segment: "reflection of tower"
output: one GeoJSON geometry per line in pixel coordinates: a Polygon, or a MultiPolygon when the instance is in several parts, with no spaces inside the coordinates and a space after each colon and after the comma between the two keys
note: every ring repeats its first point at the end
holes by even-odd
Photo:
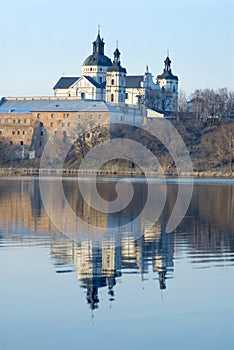
{"type": "Polygon", "coordinates": [[[119,271],[121,267],[121,248],[115,246],[115,242],[111,241],[103,241],[100,247],[93,246],[91,241],[87,241],[85,245],[81,245],[77,246],[75,257],[76,257],[76,262],[78,275],[78,279],[82,282],[81,286],[87,290],[86,296],[87,298],[87,302],[92,310],[98,308],[99,299],[98,296],[98,290],[99,288],[108,286],[108,293],[110,296],[110,300],[114,300],[114,293],[113,288],[116,283],[115,278],[121,275],[119,271]]]}
{"type": "Polygon", "coordinates": [[[88,280],[87,283],[84,283],[83,287],[87,288],[87,291],[86,296],[87,302],[90,306],[90,309],[93,310],[97,308],[98,308],[99,299],[98,296],[98,287],[104,286],[102,285],[98,285],[97,281],[94,279],[90,279],[92,280],[88,280]]]}
{"type": "Polygon", "coordinates": [[[161,229],[160,225],[158,224],[148,230],[146,230],[145,235],[145,240],[153,243],[151,244],[153,251],[153,271],[158,272],[159,276],[159,281],[160,289],[166,289],[166,282],[167,276],[166,278],[167,273],[173,265],[174,245],[174,235],[171,233],[167,233],[161,229]]]}
{"type": "Polygon", "coordinates": [[[173,267],[174,243],[174,237],[173,233],[167,233],[164,231],[162,231],[160,240],[158,243],[158,247],[156,259],[155,264],[155,270],[158,271],[159,275],[160,289],[165,289],[166,287],[166,275],[169,270],[173,267]]]}

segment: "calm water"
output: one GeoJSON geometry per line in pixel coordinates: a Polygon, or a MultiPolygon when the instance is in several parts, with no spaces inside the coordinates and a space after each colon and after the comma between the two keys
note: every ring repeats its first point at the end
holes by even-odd
{"type": "MultiPolygon", "coordinates": [[[[140,219],[134,227],[137,237],[131,232],[118,236],[118,241],[105,237],[97,243],[82,233],[79,240],[72,241],[52,224],[46,213],[41,199],[38,178],[0,178],[0,349],[112,349],[181,349],[218,349],[232,349],[234,345],[234,185],[234,180],[196,180],[192,200],[187,214],[176,230],[169,234],[164,231],[176,198],[178,186],[176,180],[167,180],[167,199],[164,210],[153,228],[147,228],[140,219]]],[[[75,213],[84,220],[96,226],[108,229],[123,221],[128,223],[139,214],[147,196],[147,187],[144,180],[131,180],[135,191],[134,202],[117,214],[103,214],[92,209],[83,201],[75,179],[66,179],[63,183],[67,200],[75,213]]],[[[65,216],[63,203],[56,196],[56,179],[47,179],[53,208],[64,221],[64,226],[69,225],[69,218],[65,216]]],[[[115,198],[115,179],[99,179],[98,192],[107,200],[115,198]]],[[[160,181],[151,179],[151,186],[161,186],[160,181]]],[[[88,192],[90,182],[84,178],[88,192]]]]}

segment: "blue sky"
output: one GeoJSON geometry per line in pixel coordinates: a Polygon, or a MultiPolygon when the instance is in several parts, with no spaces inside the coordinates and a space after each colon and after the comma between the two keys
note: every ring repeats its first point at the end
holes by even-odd
{"type": "Polygon", "coordinates": [[[65,1],[55,0],[1,0],[1,11],[0,29],[1,37],[0,66],[0,96],[18,96],[49,95],[53,93],[52,88],[60,76],[65,75],[80,76],[83,61],[92,51],[92,42],[96,37],[99,23],[101,27],[101,34],[106,42],[105,49],[106,54],[111,57],[118,39],[121,53],[122,65],[127,68],[128,74],[144,74],[146,63],[154,76],[161,74],[168,49],[170,53],[173,73],[179,76],[180,86],[188,95],[197,88],[214,88],[227,87],[234,91],[234,27],[233,23],[234,11],[234,0],[176,0],[115,1],[105,0],[94,1],[74,0],[65,1]]]}

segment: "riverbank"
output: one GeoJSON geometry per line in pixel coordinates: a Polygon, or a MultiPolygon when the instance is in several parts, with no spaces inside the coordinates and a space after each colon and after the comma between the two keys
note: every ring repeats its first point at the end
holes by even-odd
{"type": "MultiPolygon", "coordinates": [[[[127,177],[131,176],[136,177],[141,177],[145,175],[138,170],[134,171],[135,170],[127,171],[110,171],[112,170],[95,172],[91,171],[80,171],[77,169],[52,169],[30,168],[11,168],[0,168],[0,176],[37,176],[41,175],[48,176],[57,176],[61,175],[68,176],[75,176],[79,174],[83,174],[85,175],[92,174],[96,173],[97,175],[108,176],[112,176],[127,177]]],[[[234,178],[234,173],[228,172],[213,171],[199,172],[194,171],[193,173],[181,173],[179,177],[186,177],[207,178],[234,178]]],[[[177,177],[177,173],[167,173],[161,174],[154,172],[149,172],[149,176],[156,177],[166,176],[169,177],[177,177]]]]}

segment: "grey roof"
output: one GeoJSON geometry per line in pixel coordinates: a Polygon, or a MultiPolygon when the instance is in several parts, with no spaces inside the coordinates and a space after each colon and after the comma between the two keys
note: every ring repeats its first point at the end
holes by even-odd
{"type": "Polygon", "coordinates": [[[106,84],[106,82],[100,83],[99,83],[93,78],[89,76],[85,76],[87,75],[83,76],[92,83],[95,87],[99,88],[103,88],[101,89],[105,88],[106,84]]]}
{"type": "Polygon", "coordinates": [[[168,71],[164,69],[164,70],[163,74],[157,76],[157,79],[161,79],[174,80],[178,80],[178,77],[172,74],[170,69],[170,71],[168,71]]]}
{"type": "Polygon", "coordinates": [[[50,97],[52,98],[3,98],[0,102],[0,113],[14,109],[19,113],[24,111],[39,112],[68,112],[91,111],[109,111],[115,109],[113,106],[108,104],[103,101],[85,100],[81,100],[68,98],[66,99],[56,98],[50,97]]]}
{"type": "Polygon", "coordinates": [[[141,86],[141,82],[143,82],[144,76],[142,75],[138,76],[127,76],[126,79],[126,88],[140,88],[141,86]]]}
{"type": "Polygon", "coordinates": [[[82,66],[106,66],[104,67],[112,66],[112,62],[111,59],[104,55],[100,54],[95,54],[88,56],[85,60],[82,66]]]}
{"type": "Polygon", "coordinates": [[[54,87],[52,88],[55,89],[66,89],[68,88],[73,84],[80,78],[78,77],[61,77],[54,87]]]}
{"type": "Polygon", "coordinates": [[[114,71],[117,72],[121,72],[126,73],[126,69],[121,66],[120,63],[116,63],[114,62],[112,66],[107,68],[107,71],[110,72],[114,71]]]}

